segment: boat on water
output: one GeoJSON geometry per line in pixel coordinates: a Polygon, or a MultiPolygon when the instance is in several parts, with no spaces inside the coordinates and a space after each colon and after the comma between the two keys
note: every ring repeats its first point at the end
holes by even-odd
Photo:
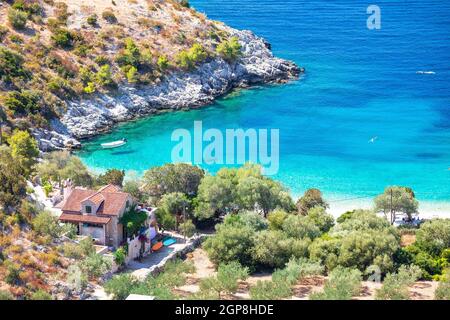
{"type": "Polygon", "coordinates": [[[122,139],[120,140],[107,143],[102,143],[101,146],[102,148],[107,149],[120,147],[126,144],[127,142],[127,140],[126,139],[122,139]]]}

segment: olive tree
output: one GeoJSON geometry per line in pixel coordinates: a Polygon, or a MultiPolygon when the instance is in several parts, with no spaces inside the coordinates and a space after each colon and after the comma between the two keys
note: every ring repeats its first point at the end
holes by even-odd
{"type": "Polygon", "coordinates": [[[416,233],[416,245],[424,250],[430,254],[436,256],[440,255],[443,250],[450,247],[450,219],[433,219],[422,224],[419,229],[416,233]]]}
{"type": "Polygon", "coordinates": [[[200,182],[204,176],[204,172],[201,168],[187,164],[180,163],[178,164],[168,164],[158,167],[154,167],[146,171],[143,178],[143,190],[150,196],[160,199],[162,195],[174,192],[180,192],[190,197],[196,196],[200,182]]]}
{"type": "Polygon", "coordinates": [[[361,289],[362,274],[359,270],[350,268],[336,267],[329,275],[329,277],[325,284],[322,292],[316,293],[311,294],[309,298],[312,300],[350,300],[354,296],[359,294],[361,289]]]}
{"type": "Polygon", "coordinates": [[[283,232],[275,230],[266,230],[259,232],[255,235],[254,246],[251,250],[252,258],[255,264],[261,265],[266,267],[275,268],[279,268],[284,266],[288,262],[291,257],[299,258],[308,256],[308,247],[312,241],[308,238],[300,239],[289,237],[283,232]]]}
{"type": "Polygon", "coordinates": [[[322,193],[320,190],[316,189],[308,189],[304,194],[303,196],[299,198],[296,204],[299,214],[303,215],[307,215],[308,211],[313,208],[317,206],[321,207],[325,209],[329,206],[327,202],[322,198],[322,193]]]}
{"type": "Polygon", "coordinates": [[[414,193],[411,189],[407,187],[395,186],[390,186],[385,189],[383,194],[378,195],[374,200],[375,204],[375,209],[377,212],[381,211],[389,220],[392,225],[395,221],[398,213],[405,213],[410,221],[412,219],[412,215],[418,212],[418,208],[419,204],[415,197],[414,193]]]}
{"type": "Polygon", "coordinates": [[[248,276],[250,270],[246,267],[241,266],[238,262],[234,261],[227,264],[220,264],[217,271],[217,275],[213,276],[203,279],[200,283],[200,289],[203,291],[212,291],[217,295],[217,299],[220,299],[222,293],[232,294],[236,292],[238,288],[238,280],[245,280],[248,276]]]}
{"type": "Polygon", "coordinates": [[[420,268],[414,265],[408,266],[402,265],[399,269],[397,273],[391,273],[387,274],[380,289],[376,290],[376,300],[408,300],[409,296],[408,287],[412,285],[420,276],[421,272],[420,268]]]}
{"type": "Polygon", "coordinates": [[[216,235],[207,238],[204,243],[204,248],[208,254],[209,258],[216,264],[225,263],[229,263],[233,261],[238,261],[243,265],[248,266],[252,264],[251,252],[254,242],[255,230],[248,226],[237,224],[221,224],[216,227],[216,235]]]}

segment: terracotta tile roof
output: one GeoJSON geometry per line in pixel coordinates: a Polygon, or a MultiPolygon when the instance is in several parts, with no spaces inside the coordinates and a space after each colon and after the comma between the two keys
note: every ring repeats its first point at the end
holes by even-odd
{"type": "Polygon", "coordinates": [[[99,206],[96,214],[103,215],[107,215],[118,216],[121,210],[124,206],[129,196],[128,193],[121,192],[117,186],[112,185],[108,185],[98,190],[98,191],[75,188],[62,206],[62,211],[68,213],[81,213],[81,203],[84,201],[89,200],[99,206]]]}
{"type": "Polygon", "coordinates": [[[60,221],[73,222],[91,223],[98,224],[108,224],[111,219],[112,218],[106,217],[101,217],[89,215],[73,214],[69,214],[63,213],[59,218],[60,221]]]}
{"type": "Polygon", "coordinates": [[[92,202],[98,206],[105,200],[105,197],[101,194],[103,193],[98,192],[93,195],[83,200],[84,201],[88,200],[92,202]]]}
{"type": "Polygon", "coordinates": [[[105,201],[102,203],[97,212],[98,214],[111,215],[118,215],[121,208],[123,208],[127,200],[129,195],[127,193],[121,192],[112,192],[108,193],[103,193],[104,198],[105,196],[105,201]]]}
{"type": "Polygon", "coordinates": [[[81,212],[81,202],[85,199],[97,193],[95,192],[97,191],[77,188],[75,188],[70,194],[62,206],[62,211],[81,212]]]}

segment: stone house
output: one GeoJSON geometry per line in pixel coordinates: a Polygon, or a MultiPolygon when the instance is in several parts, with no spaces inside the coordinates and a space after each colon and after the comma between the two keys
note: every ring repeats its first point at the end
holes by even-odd
{"type": "Polygon", "coordinates": [[[108,185],[97,190],[93,190],[75,187],[74,189],[70,187],[64,190],[65,197],[61,205],[61,209],[62,213],[59,218],[60,222],[71,223],[77,225],[77,231],[79,235],[91,236],[97,244],[103,245],[115,248],[119,247],[127,238],[126,230],[119,220],[125,212],[137,206],[135,199],[129,194],[121,191],[119,187],[112,185],[108,185]]]}

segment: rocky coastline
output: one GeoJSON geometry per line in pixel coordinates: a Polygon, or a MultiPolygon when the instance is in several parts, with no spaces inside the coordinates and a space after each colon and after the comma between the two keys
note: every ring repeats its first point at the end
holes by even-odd
{"type": "Polygon", "coordinates": [[[81,147],[80,140],[87,138],[109,131],[115,124],[166,111],[196,108],[209,104],[217,98],[230,92],[234,89],[248,87],[253,85],[273,83],[283,83],[297,79],[305,71],[292,62],[274,57],[269,42],[247,30],[238,30],[224,26],[224,29],[232,35],[238,37],[242,48],[242,56],[236,61],[231,64],[219,57],[209,60],[192,72],[178,72],[169,74],[159,84],[146,86],[134,86],[127,84],[120,84],[116,92],[105,94],[97,94],[88,100],[67,101],[67,111],[61,119],[53,121],[51,130],[33,129],[33,134],[39,142],[40,149],[45,152],[54,150],[81,147]]]}

